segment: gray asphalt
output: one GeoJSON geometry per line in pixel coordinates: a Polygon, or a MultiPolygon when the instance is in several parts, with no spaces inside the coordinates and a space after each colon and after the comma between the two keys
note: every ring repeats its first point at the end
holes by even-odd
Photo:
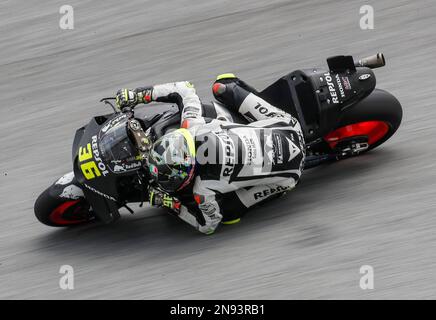
{"type": "Polygon", "coordinates": [[[0,90],[1,94],[0,147],[0,298],[53,299],[122,298],[145,299],[296,299],[350,299],[436,298],[436,231],[435,100],[436,2],[432,0],[332,1],[252,1],[187,1],[67,1],[75,10],[75,30],[59,29],[59,7],[65,3],[50,0],[42,1],[7,0],[0,3],[0,90]],[[99,98],[114,94],[119,87],[132,87],[185,79],[193,82],[204,102],[212,99],[210,87],[216,74],[233,72],[260,89],[293,69],[325,65],[325,57],[345,53],[360,57],[384,51],[388,66],[376,71],[379,87],[392,92],[404,106],[404,120],[397,134],[380,148],[363,156],[307,171],[300,185],[286,197],[253,211],[238,225],[221,227],[214,236],[204,236],[158,209],[143,208],[134,215],[125,214],[119,222],[110,226],[92,225],[66,230],[50,228],[38,223],[33,214],[33,204],[38,194],[65,172],[71,171],[70,150],[74,131],[92,116],[106,112],[107,108],[97,102],[99,98]],[[375,8],[375,30],[360,30],[359,7],[369,3],[375,8]],[[72,265],[75,272],[75,289],[68,291],[59,289],[60,265],[72,265]],[[361,265],[374,267],[375,289],[363,291],[359,286],[361,265]]]}

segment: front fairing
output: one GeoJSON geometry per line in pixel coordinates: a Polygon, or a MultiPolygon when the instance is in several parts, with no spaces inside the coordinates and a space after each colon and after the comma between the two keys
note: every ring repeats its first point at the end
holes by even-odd
{"type": "Polygon", "coordinates": [[[103,162],[99,148],[98,134],[104,125],[116,118],[119,115],[114,115],[94,117],[84,128],[78,130],[73,148],[73,154],[74,174],[78,182],[85,187],[83,188],[86,198],[99,219],[107,223],[116,220],[119,216],[118,210],[120,201],[116,186],[117,176],[108,169],[107,165],[103,162]]]}

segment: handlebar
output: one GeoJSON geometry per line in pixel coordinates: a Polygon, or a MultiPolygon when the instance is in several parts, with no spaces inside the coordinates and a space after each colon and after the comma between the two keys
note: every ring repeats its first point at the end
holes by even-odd
{"type": "Polygon", "coordinates": [[[115,107],[116,106],[109,101],[110,100],[116,100],[116,97],[108,97],[100,99],[100,102],[104,102],[106,104],[110,105],[114,112],[115,113],[121,113],[119,112],[126,113],[130,113],[131,117],[133,114],[133,108],[135,107],[125,107],[121,110],[119,110],[115,107]]]}

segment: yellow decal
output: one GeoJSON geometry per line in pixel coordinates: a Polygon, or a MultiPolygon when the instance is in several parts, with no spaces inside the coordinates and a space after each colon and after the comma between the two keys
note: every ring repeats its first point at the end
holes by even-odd
{"type": "Polygon", "coordinates": [[[93,179],[97,176],[101,176],[101,173],[96,164],[94,161],[90,161],[80,165],[83,174],[86,179],[89,180],[93,179]]]}
{"type": "MultiPolygon", "coordinates": [[[[80,167],[85,178],[88,180],[94,179],[97,175],[97,177],[101,176],[101,173],[97,165],[94,161],[88,161],[90,162],[82,163],[80,167]]],[[[91,143],[86,144],[86,148],[82,147],[79,148],[79,152],[78,157],[79,162],[83,162],[94,158],[91,149],[91,143]]]]}
{"type": "Polygon", "coordinates": [[[79,162],[82,162],[87,160],[92,159],[91,145],[89,142],[86,147],[86,149],[82,147],[79,148],[79,162]]]}

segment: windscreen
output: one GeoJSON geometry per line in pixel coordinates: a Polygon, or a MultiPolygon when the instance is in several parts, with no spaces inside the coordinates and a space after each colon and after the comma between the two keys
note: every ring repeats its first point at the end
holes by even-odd
{"type": "Polygon", "coordinates": [[[138,151],[128,136],[127,127],[127,118],[124,118],[114,124],[103,133],[102,131],[100,138],[100,150],[102,154],[102,159],[114,173],[120,173],[139,168],[142,162],[138,160],[138,151]]]}

